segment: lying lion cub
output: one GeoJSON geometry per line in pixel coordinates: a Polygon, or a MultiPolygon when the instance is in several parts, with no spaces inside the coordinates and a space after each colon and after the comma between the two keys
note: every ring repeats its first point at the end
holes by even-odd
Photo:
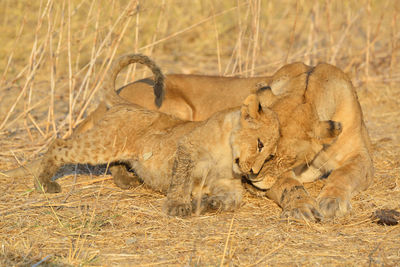
{"type": "Polygon", "coordinates": [[[60,192],[61,187],[50,179],[61,165],[69,163],[82,163],[97,164],[115,162],[124,162],[131,167],[144,183],[157,190],[167,193],[167,199],[165,206],[167,214],[175,216],[188,216],[192,211],[191,195],[200,184],[208,198],[202,198],[201,206],[231,210],[240,204],[242,191],[240,180],[234,177],[254,173],[258,173],[266,159],[275,151],[279,135],[279,125],[275,114],[269,109],[258,110],[259,104],[257,95],[250,95],[240,109],[231,109],[220,112],[203,122],[186,122],[159,112],[147,110],[139,106],[119,104],[111,108],[91,130],[66,140],[56,139],[42,159],[37,184],[38,188],[42,187],[45,192],[53,193],[60,192]]]}
{"type": "Polygon", "coordinates": [[[202,194],[200,206],[204,209],[213,208],[228,210],[236,208],[241,201],[242,189],[240,177],[260,172],[264,162],[275,152],[279,134],[279,122],[274,112],[267,108],[261,107],[257,95],[253,94],[248,96],[241,107],[219,112],[204,122],[187,122],[157,111],[150,111],[134,104],[117,104],[110,108],[92,129],[66,140],[58,139],[52,143],[40,162],[38,178],[35,182],[37,189],[50,193],[56,193],[61,191],[60,185],[50,179],[63,164],[78,163],[101,164],[115,162],[123,162],[129,165],[146,184],[167,194],[165,209],[167,214],[175,216],[189,216],[192,211],[192,193],[196,193],[200,185],[202,194]]]}

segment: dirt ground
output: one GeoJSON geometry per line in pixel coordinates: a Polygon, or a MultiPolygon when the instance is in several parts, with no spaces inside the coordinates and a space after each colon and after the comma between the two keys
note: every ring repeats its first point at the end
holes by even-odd
{"type": "MultiPolygon", "coordinates": [[[[373,1],[316,1],[308,5],[303,1],[285,1],[286,8],[274,1],[243,1],[239,15],[236,2],[232,7],[228,2],[199,1],[191,7],[181,1],[150,1],[137,12],[136,1],[113,2],[109,10],[95,1],[72,1],[71,8],[54,1],[43,1],[41,5],[16,3],[8,0],[0,4],[1,28],[7,37],[2,39],[0,79],[0,170],[9,170],[40,156],[55,136],[63,137],[91,110],[96,107],[99,97],[95,90],[106,70],[107,55],[138,51],[152,56],[166,73],[197,73],[250,76],[271,74],[286,62],[301,61],[311,64],[321,61],[333,63],[347,72],[356,87],[374,149],[375,176],[373,185],[353,198],[351,212],[343,217],[317,223],[280,220],[281,209],[270,200],[245,194],[243,204],[237,211],[212,213],[185,219],[168,217],[161,211],[165,196],[143,186],[126,191],[115,186],[110,176],[97,170],[84,174],[73,166],[67,170],[68,174],[58,180],[64,189],[62,193],[52,195],[36,193],[33,188],[32,176],[23,180],[0,176],[0,266],[120,266],[379,266],[398,266],[400,262],[400,225],[391,226],[379,225],[371,219],[371,214],[378,209],[387,208],[400,211],[400,53],[399,8],[390,1],[380,4],[373,1]],[[128,17],[119,24],[118,16],[131,3],[128,17]],[[91,60],[96,63],[90,75],[86,76],[91,60]],[[92,52],[92,46],[97,49],[103,53],[97,58],[92,52]],[[34,16],[22,15],[29,8],[34,16]],[[83,24],[87,26],[84,34],[78,26],[83,24]],[[230,16],[240,16],[242,20],[232,20],[230,16]],[[69,53],[73,64],[68,66],[69,53]],[[259,48],[253,49],[256,39],[259,48]],[[68,25],[73,34],[68,36],[68,25]],[[314,23],[307,20],[312,15],[314,23]],[[106,39],[104,49],[100,44],[106,39]]],[[[148,74],[132,69],[118,82],[140,78],[148,74]]],[[[319,182],[305,185],[315,197],[324,184],[319,182]]]]}

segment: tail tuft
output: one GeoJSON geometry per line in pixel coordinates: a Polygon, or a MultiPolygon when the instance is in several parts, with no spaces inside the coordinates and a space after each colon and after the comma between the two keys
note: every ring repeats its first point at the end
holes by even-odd
{"type": "Polygon", "coordinates": [[[140,54],[129,54],[120,57],[114,61],[111,70],[111,76],[110,74],[107,81],[104,85],[106,91],[107,97],[113,104],[122,103],[127,103],[127,101],[118,95],[115,91],[115,81],[120,71],[127,66],[134,63],[139,63],[145,65],[150,68],[153,73],[155,82],[154,83],[153,89],[155,97],[155,105],[160,108],[164,99],[165,91],[164,80],[164,76],[160,68],[156,64],[156,63],[147,56],[140,54]]]}

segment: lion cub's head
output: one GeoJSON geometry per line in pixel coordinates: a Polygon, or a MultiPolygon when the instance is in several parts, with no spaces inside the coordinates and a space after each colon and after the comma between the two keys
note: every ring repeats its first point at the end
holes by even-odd
{"type": "MultiPolygon", "coordinates": [[[[310,103],[304,102],[304,95],[303,91],[298,92],[295,90],[289,93],[285,93],[280,95],[274,95],[270,87],[258,89],[257,95],[263,107],[266,106],[275,112],[279,118],[280,136],[275,155],[270,161],[266,162],[258,176],[255,175],[247,176],[248,180],[254,185],[259,188],[266,189],[272,186],[280,175],[292,169],[295,174],[303,172],[310,165],[314,162],[315,157],[322,154],[324,149],[335,142],[342,130],[342,126],[340,122],[333,121],[329,120],[325,121],[320,121],[315,107],[310,103]]],[[[292,86],[288,86],[288,90],[292,90],[292,86]]]]}
{"type": "Polygon", "coordinates": [[[235,174],[249,176],[256,176],[262,168],[265,162],[273,158],[276,150],[280,134],[279,131],[279,123],[277,115],[270,109],[261,105],[258,96],[255,94],[250,94],[245,100],[241,108],[240,115],[240,127],[232,136],[231,143],[233,150],[234,163],[232,168],[235,174]]]}

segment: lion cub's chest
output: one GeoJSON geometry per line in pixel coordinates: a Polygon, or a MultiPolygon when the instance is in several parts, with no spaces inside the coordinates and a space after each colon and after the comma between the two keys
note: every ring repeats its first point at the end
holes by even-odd
{"type": "Polygon", "coordinates": [[[193,175],[195,179],[200,179],[207,178],[205,179],[223,178],[227,178],[232,177],[232,153],[230,148],[221,146],[214,149],[213,153],[207,153],[198,159],[194,166],[193,171],[193,175]]]}
{"type": "Polygon", "coordinates": [[[219,179],[233,178],[233,154],[230,139],[232,128],[230,124],[220,123],[222,124],[214,125],[211,129],[207,129],[208,124],[205,127],[207,135],[203,132],[198,135],[207,137],[198,139],[193,144],[194,151],[190,151],[193,156],[194,154],[194,165],[192,173],[194,183],[212,184],[219,179]]]}

